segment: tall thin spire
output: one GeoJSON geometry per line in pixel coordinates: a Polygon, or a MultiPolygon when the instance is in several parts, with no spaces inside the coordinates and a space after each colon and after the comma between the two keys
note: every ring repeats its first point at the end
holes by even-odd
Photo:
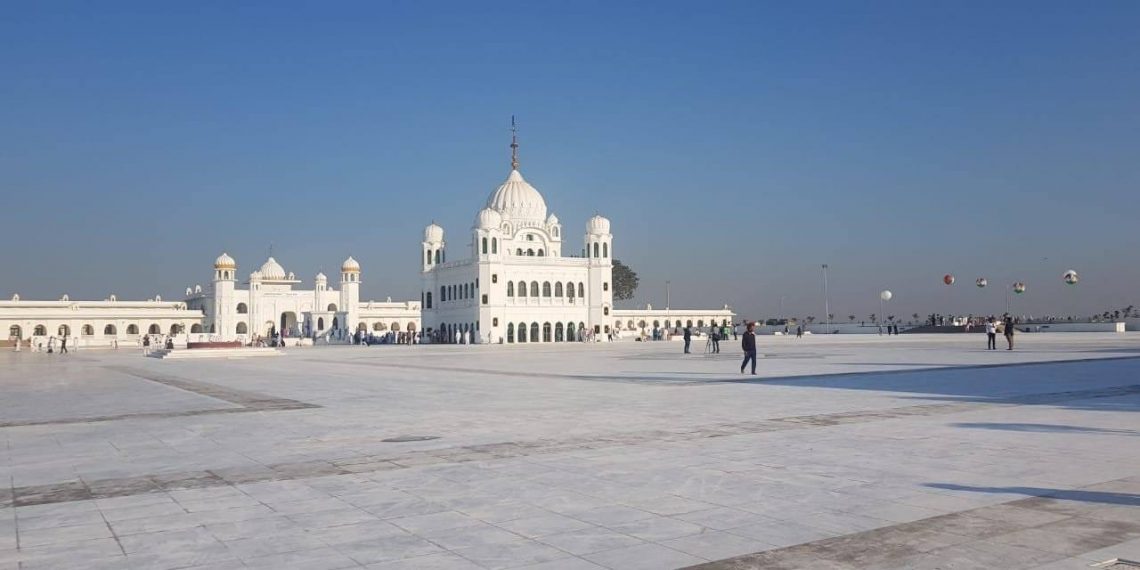
{"type": "Polygon", "coordinates": [[[511,162],[512,170],[517,170],[519,166],[518,154],[517,129],[514,115],[512,115],[511,122],[512,141],[510,146],[512,150],[511,162]]]}

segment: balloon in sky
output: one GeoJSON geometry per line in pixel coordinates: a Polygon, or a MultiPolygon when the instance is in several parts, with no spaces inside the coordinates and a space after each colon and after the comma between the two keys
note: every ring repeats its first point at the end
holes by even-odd
{"type": "Polygon", "coordinates": [[[1023,294],[1026,290],[1026,285],[1022,282],[1015,282],[1013,285],[1013,291],[1017,294],[1023,294]]]}
{"type": "Polygon", "coordinates": [[[976,281],[976,286],[980,288],[984,288],[988,285],[988,281],[986,278],[982,277],[983,278],[978,278],[976,281]]]}
{"type": "Polygon", "coordinates": [[[880,296],[881,300],[885,301],[889,301],[893,296],[892,292],[888,290],[885,290],[881,292],[880,296]]]}
{"type": "Polygon", "coordinates": [[[1070,285],[1074,285],[1078,283],[1079,279],[1079,276],[1075,270],[1069,270],[1064,273],[1063,278],[1065,282],[1070,285]]]}
{"type": "Polygon", "coordinates": [[[955,282],[955,278],[954,276],[950,274],[946,274],[943,278],[943,282],[947,285],[951,285],[955,282]]]}

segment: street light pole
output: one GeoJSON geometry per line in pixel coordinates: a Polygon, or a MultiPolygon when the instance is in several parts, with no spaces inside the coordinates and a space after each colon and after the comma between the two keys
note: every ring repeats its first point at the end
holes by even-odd
{"type": "Polygon", "coordinates": [[[665,283],[666,287],[666,310],[669,310],[670,306],[670,282],[668,279],[665,283]]]}
{"type": "Polygon", "coordinates": [[[828,264],[822,264],[825,298],[825,333],[830,333],[830,315],[829,304],[828,281],[828,264]]]}

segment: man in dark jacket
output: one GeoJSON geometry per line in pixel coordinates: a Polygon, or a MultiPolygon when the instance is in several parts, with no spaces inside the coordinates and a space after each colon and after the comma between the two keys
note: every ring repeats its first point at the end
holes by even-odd
{"type": "Polygon", "coordinates": [[[742,347],[745,354],[740,370],[743,375],[747,363],[751,362],[751,374],[756,375],[756,345],[754,329],[754,323],[748,323],[746,330],[742,336],[742,347]]]}
{"type": "Polygon", "coordinates": [[[691,326],[686,326],[683,331],[684,349],[684,353],[686,354],[690,353],[691,333],[691,326]]]}

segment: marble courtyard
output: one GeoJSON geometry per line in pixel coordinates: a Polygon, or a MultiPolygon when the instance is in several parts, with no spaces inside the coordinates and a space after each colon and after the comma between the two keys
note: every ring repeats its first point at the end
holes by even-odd
{"type": "Polygon", "coordinates": [[[145,358],[136,350],[80,350],[70,355],[0,352],[0,569],[135,568],[618,569],[641,569],[1085,568],[1114,558],[1140,560],[1140,336],[1128,334],[1019,334],[1017,351],[985,351],[981,335],[920,335],[896,337],[760,337],[760,376],[739,376],[736,343],[726,340],[722,355],[681,355],[679,342],[543,345],[338,347],[292,348],[281,358],[165,361],[145,358]]]}

